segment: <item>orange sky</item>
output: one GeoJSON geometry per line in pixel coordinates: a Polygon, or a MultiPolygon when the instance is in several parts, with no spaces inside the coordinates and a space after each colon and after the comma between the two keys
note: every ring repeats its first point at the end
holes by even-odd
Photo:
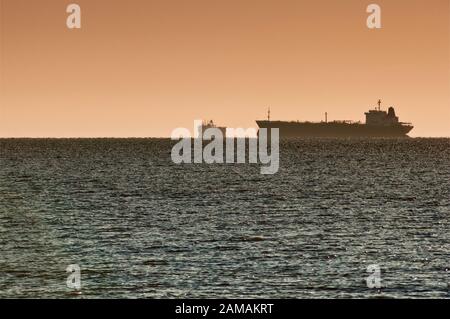
{"type": "Polygon", "coordinates": [[[268,105],[272,111],[272,119],[321,120],[327,111],[330,119],[364,120],[364,112],[381,98],[387,106],[394,105],[401,121],[412,121],[415,127],[410,136],[450,136],[450,0],[307,0],[87,0],[1,0],[0,77],[0,137],[119,137],[168,136],[175,127],[192,127],[194,119],[214,119],[217,123],[232,127],[256,127],[254,119],[265,118],[268,105]],[[82,8],[82,30],[69,30],[66,26],[66,6],[73,1],[82,8]],[[369,30],[366,26],[366,6],[375,2],[382,7],[382,30],[369,30]]]}

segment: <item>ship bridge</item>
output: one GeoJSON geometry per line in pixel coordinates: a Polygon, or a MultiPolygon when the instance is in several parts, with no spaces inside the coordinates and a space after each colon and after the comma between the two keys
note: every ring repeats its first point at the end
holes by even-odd
{"type": "Polygon", "coordinates": [[[394,125],[399,124],[399,118],[396,116],[395,111],[393,107],[389,107],[388,112],[381,110],[381,100],[379,100],[378,103],[378,108],[375,109],[365,113],[366,117],[366,124],[369,125],[394,125]]]}

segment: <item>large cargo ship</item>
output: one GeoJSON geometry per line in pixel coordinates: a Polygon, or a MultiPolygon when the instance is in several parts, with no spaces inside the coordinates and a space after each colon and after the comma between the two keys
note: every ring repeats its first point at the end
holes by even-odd
{"type": "Polygon", "coordinates": [[[329,122],[327,119],[327,113],[325,113],[325,121],[319,122],[280,121],[272,121],[270,118],[270,110],[269,108],[267,120],[257,120],[258,128],[279,128],[280,138],[307,137],[407,137],[407,135],[413,128],[412,124],[400,122],[393,107],[389,107],[388,111],[381,110],[381,101],[379,99],[377,107],[365,113],[366,119],[365,123],[349,121],[333,121],[329,122]]]}

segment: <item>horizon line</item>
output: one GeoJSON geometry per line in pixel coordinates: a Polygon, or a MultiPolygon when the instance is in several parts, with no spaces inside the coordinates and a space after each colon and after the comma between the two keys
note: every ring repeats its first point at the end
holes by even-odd
{"type": "MultiPolygon", "coordinates": [[[[0,136],[0,139],[171,139],[171,136],[0,136]]],[[[433,138],[437,139],[442,138],[450,138],[450,136],[407,136],[405,137],[401,137],[401,139],[418,139],[433,138]]],[[[390,138],[392,137],[381,137],[377,139],[397,139],[396,137],[390,138]]],[[[362,137],[359,139],[368,139],[366,138],[375,139],[372,137],[362,137]]],[[[323,137],[323,139],[334,139],[334,137],[327,137],[323,137]]],[[[300,137],[297,139],[311,139],[307,137],[305,137],[300,137]]],[[[342,139],[342,137],[335,137],[337,139],[342,139]]],[[[195,138],[194,136],[189,138],[195,138]]],[[[315,139],[321,139],[320,137],[315,139]]],[[[232,136],[228,138],[233,138],[232,136]]]]}

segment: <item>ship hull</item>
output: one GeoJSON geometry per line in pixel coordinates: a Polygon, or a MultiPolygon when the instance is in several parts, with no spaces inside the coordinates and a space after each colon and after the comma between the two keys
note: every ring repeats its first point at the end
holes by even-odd
{"type": "Polygon", "coordinates": [[[273,121],[256,121],[260,129],[261,128],[279,128],[280,138],[286,138],[309,137],[328,137],[332,138],[341,137],[346,138],[353,137],[408,137],[407,135],[413,128],[412,126],[400,124],[392,125],[380,126],[357,123],[338,123],[334,122],[324,123],[293,122],[273,121]]]}

